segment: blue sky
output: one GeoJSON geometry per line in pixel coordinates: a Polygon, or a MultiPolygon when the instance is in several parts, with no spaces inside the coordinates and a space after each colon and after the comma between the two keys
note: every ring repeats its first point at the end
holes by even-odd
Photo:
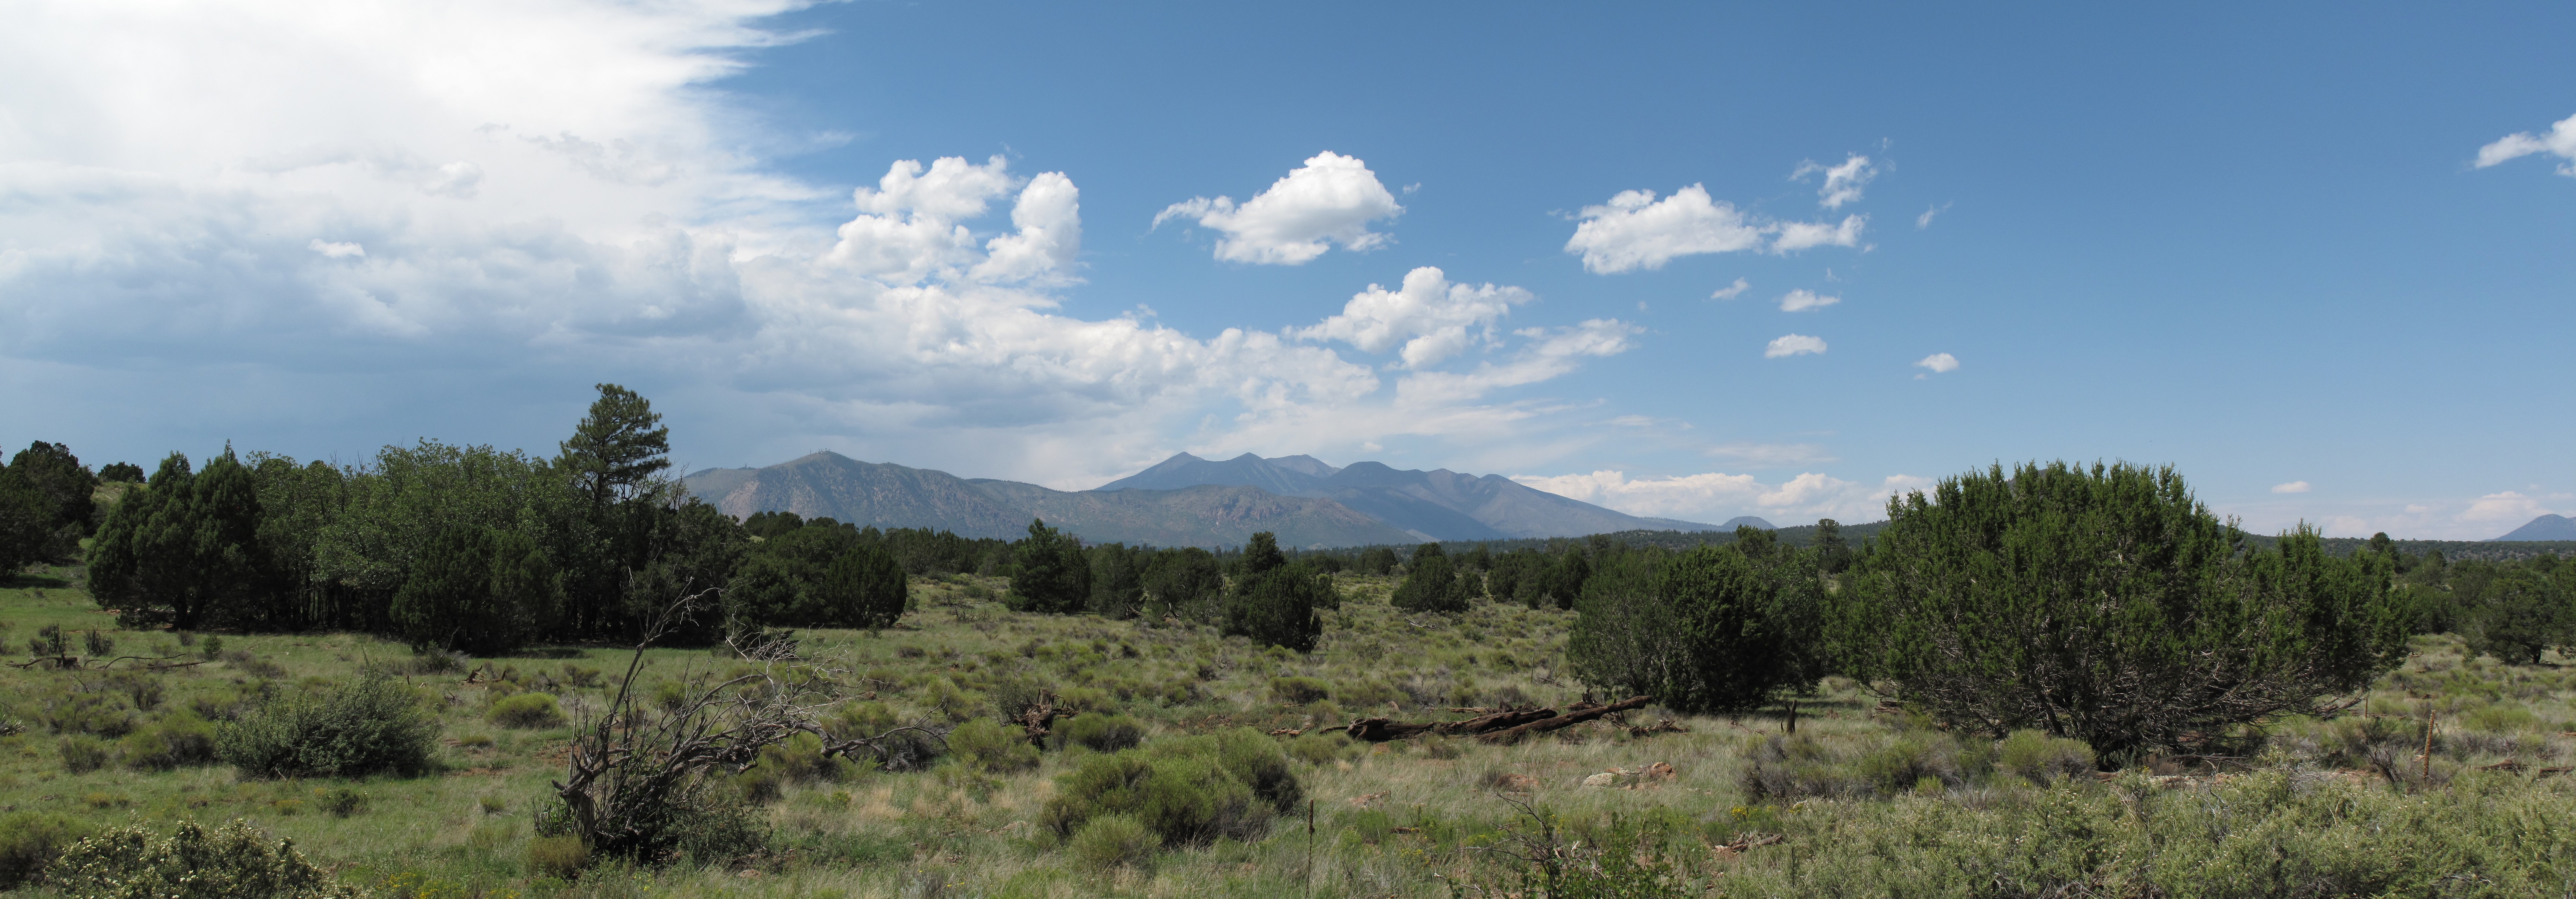
{"type": "Polygon", "coordinates": [[[2213,507],[2266,531],[2309,520],[2336,534],[2484,539],[2544,512],[2576,513],[2576,427],[2567,411],[2576,251],[2576,107],[2566,5],[2166,7],[2152,15],[2036,6],[1947,13],[1904,5],[1748,10],[1669,6],[823,4],[747,0],[699,5],[467,2],[434,10],[277,3],[187,7],[39,3],[0,42],[0,438],[64,440],[91,463],[236,447],[348,462],[419,436],[550,450],[603,379],[653,396],[688,466],[767,464],[826,447],[858,457],[1080,489],[1178,452],[1291,454],[1499,474],[1632,512],[1696,519],[1875,520],[1886,493],[1998,461],[2119,459],[2178,465],[2213,507]]]}

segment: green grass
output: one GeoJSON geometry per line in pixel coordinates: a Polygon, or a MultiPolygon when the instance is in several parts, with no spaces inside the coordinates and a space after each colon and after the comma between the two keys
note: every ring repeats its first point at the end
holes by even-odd
{"type": "MultiPolygon", "coordinates": [[[[282,692],[345,681],[367,662],[411,664],[403,646],[358,634],[222,634],[224,659],[159,674],[152,710],[135,708],[135,691],[89,673],[0,668],[0,714],[24,729],[0,742],[0,813],[35,813],[97,826],[248,818],[348,881],[396,895],[741,896],[1283,896],[1436,896],[1461,883],[1503,883],[1514,870],[1482,847],[1524,820],[1503,795],[1531,801],[1587,846],[1631,844],[1659,870],[1729,893],[1995,895],[2006,882],[2233,896],[2345,882],[2398,893],[2563,895],[2576,873],[2576,775],[2538,776],[2535,768],[2576,763],[2576,669],[2465,659],[2459,640],[2434,636],[2351,717],[2281,723],[2261,756],[2207,767],[2162,758],[2112,781],[2053,775],[2046,746],[1951,734],[1904,713],[1874,714],[1877,699],[1838,679],[1804,706],[1793,738],[1775,717],[1681,718],[1687,732],[1637,736],[1603,721],[1510,748],[1451,738],[1373,745],[1323,736],[1283,737],[1315,819],[1311,845],[1301,808],[1254,841],[1152,851],[1120,821],[1061,837],[1039,822],[1063,775],[1091,752],[1076,740],[1023,764],[943,764],[908,774],[812,763],[784,750],[738,786],[762,794],[775,839],[768,855],[718,866],[590,867],[566,881],[567,847],[534,842],[530,819],[562,772],[568,726],[509,727],[488,718],[502,696],[549,693],[567,716],[600,706],[612,684],[582,670],[623,671],[627,654],[613,647],[562,647],[406,678],[440,719],[436,770],[414,778],[255,780],[219,765],[137,768],[120,757],[84,774],[65,770],[56,719],[121,753],[128,737],[181,714],[221,720],[282,692]],[[1676,776],[1608,789],[1581,786],[1589,775],[1662,763],[1676,776]],[[2438,720],[2431,765],[2418,758],[2427,710],[2438,720]],[[1737,851],[1713,848],[1774,834],[1786,839],[1737,851]],[[1755,798],[1747,778],[1791,790],[1755,798]],[[2512,758],[2522,770],[2478,770],[2512,758]]],[[[1353,594],[1310,656],[1249,646],[1203,627],[1010,613],[992,598],[1005,585],[975,578],[915,579],[916,610],[885,632],[811,631],[804,653],[847,672],[851,726],[990,718],[990,695],[1016,683],[1049,687],[1067,707],[1132,717],[1146,743],[1234,727],[1313,731],[1361,716],[1454,717],[1448,707],[1571,702],[1583,691],[1559,673],[1568,613],[1483,604],[1463,616],[1405,615],[1386,605],[1391,580],[1342,577],[1353,594]]],[[[16,660],[38,627],[114,631],[67,570],[56,569],[0,587],[0,636],[16,660]]],[[[690,670],[724,671],[736,663],[704,650],[652,649],[641,682],[645,694],[690,670]]],[[[174,633],[113,632],[121,654],[181,649],[174,633]]]]}

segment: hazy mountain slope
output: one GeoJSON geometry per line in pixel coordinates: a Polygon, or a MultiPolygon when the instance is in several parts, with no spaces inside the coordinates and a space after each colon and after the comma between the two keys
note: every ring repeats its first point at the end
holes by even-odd
{"type": "Polygon", "coordinates": [[[1482,540],[1580,535],[1627,530],[1708,530],[1710,525],[1669,519],[1636,517],[1532,488],[1498,475],[1472,476],[1445,470],[1398,470],[1379,462],[1359,462],[1341,470],[1306,455],[1265,459],[1249,453],[1217,462],[1182,452],[1137,474],[1102,485],[1099,493],[1129,489],[1172,489],[1203,484],[1252,486],[1280,495],[1327,498],[1422,540],[1482,540]]]}
{"type": "Polygon", "coordinates": [[[1282,546],[1327,547],[1413,542],[1415,537],[1328,499],[1280,496],[1249,485],[1200,485],[1174,490],[1125,489],[1116,491],[1062,492],[1019,482],[977,480],[969,482],[997,500],[1091,541],[1170,546],[1241,545],[1255,532],[1272,531],[1282,546]]]}
{"type": "Polygon", "coordinates": [[[1711,527],[1700,523],[1637,517],[1532,488],[1498,475],[1472,476],[1449,471],[1397,470],[1378,462],[1357,462],[1326,480],[1324,495],[1367,513],[1374,509],[1419,508],[1394,499],[1397,495],[1450,510],[1475,523],[1475,529],[1451,524],[1444,530],[1387,519],[1389,523],[1426,533],[1440,540],[1457,540],[1569,536],[1632,530],[1705,530],[1711,527]],[[1358,500],[1357,493],[1378,494],[1375,501],[1358,500]]]}
{"type": "Polygon", "coordinates": [[[2511,532],[2490,541],[2553,541],[2576,540],[2576,521],[2564,516],[2545,513],[2511,532]]]}
{"type": "Polygon", "coordinates": [[[1751,526],[1759,529],[1776,531],[1778,529],[1766,520],[1756,516],[1740,516],[1728,520],[1719,525],[1719,529],[1731,532],[1739,526],[1751,526]]]}
{"type": "Polygon", "coordinates": [[[966,537],[1014,538],[1024,535],[1030,518],[1024,511],[996,501],[987,491],[945,472],[858,461],[832,452],[821,452],[760,469],[719,469],[688,476],[685,486],[721,511],[738,518],[762,511],[790,511],[804,517],[826,517],[863,526],[944,528],[966,537]]]}
{"type": "Polygon", "coordinates": [[[709,469],[683,479],[691,491],[726,514],[742,517],[761,511],[790,511],[805,517],[827,517],[864,526],[945,529],[963,536],[1017,539],[1035,517],[1094,542],[1150,543],[1161,546],[1242,545],[1254,531],[1273,531],[1286,546],[1337,546],[1416,542],[1418,538],[1326,499],[1278,496],[1251,486],[1196,486],[1183,489],[1069,493],[1018,482],[959,478],[945,472],[858,461],[828,451],[760,469],[709,469]]]}
{"type": "Polygon", "coordinates": [[[1294,456],[1270,461],[1249,453],[1223,461],[1206,460],[1187,453],[1181,453],[1134,475],[1111,482],[1095,489],[1100,493],[1128,489],[1171,490],[1201,485],[1227,485],[1250,486],[1281,496],[1304,495],[1315,490],[1337,470],[1307,456],[1294,456]]]}

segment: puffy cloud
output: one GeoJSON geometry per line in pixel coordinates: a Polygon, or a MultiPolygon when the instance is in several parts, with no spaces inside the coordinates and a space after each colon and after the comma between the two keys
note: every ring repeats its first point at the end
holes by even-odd
{"type": "Polygon", "coordinates": [[[1867,216],[1855,215],[1846,217],[1841,223],[1832,225],[1821,223],[1787,223],[1778,227],[1779,236],[1771,247],[1774,253],[1783,254],[1821,246],[1856,247],[1867,216]]]}
{"type": "Polygon", "coordinates": [[[1915,366],[1927,369],[1933,373],[1946,373],[1957,369],[1960,364],[1954,355],[1945,352],[1931,354],[1916,362],[1915,366]]]}
{"type": "Polygon", "coordinates": [[[1769,342],[1764,353],[1764,358],[1776,358],[1804,354],[1820,354],[1825,352],[1827,348],[1826,342],[1820,338],[1792,333],[1775,339],[1769,342]]]}
{"type": "Polygon", "coordinates": [[[1564,249],[1581,255],[1585,268],[1598,273],[1617,273],[1642,267],[1653,271],[1678,256],[1756,249],[1762,245],[1766,230],[1729,203],[1712,200],[1702,185],[1693,184],[1660,201],[1652,190],[1623,190],[1604,205],[1585,207],[1580,214],[1582,220],[1564,249]]]}
{"type": "Polygon", "coordinates": [[[1930,207],[1917,217],[1916,224],[1918,230],[1927,229],[1937,215],[1947,210],[1953,204],[1945,203],[1937,206],[1930,207]]]}
{"type": "Polygon", "coordinates": [[[2508,135],[2480,148],[2475,163],[2476,168],[2485,168],[2528,155],[2547,153],[2571,161],[2558,166],[2558,174],[2576,177],[2576,115],[2555,123],[2547,133],[2540,135],[2524,132],[2508,135]]]}
{"type": "Polygon", "coordinates": [[[1627,190],[1616,195],[1606,204],[1582,208],[1579,224],[1564,249],[1580,256],[1586,269],[1598,273],[1618,273],[1640,268],[1655,270],[1681,256],[1763,249],[1767,241],[1772,252],[1785,253],[1825,245],[1856,246],[1867,217],[1851,215],[1838,225],[1818,223],[1780,223],[1758,220],[1727,202],[1713,200],[1702,185],[1694,183],[1659,201],[1652,190],[1627,190]]]}
{"type": "Polygon", "coordinates": [[[1715,522],[1745,514],[1757,515],[1780,525],[1804,524],[1825,517],[1850,522],[1883,520],[1886,502],[1891,496],[1932,486],[1929,479],[1905,475],[1888,476],[1876,485],[1843,480],[1819,473],[1803,473],[1784,482],[1765,484],[1751,475],[1716,473],[1632,479],[1613,469],[1588,473],[1550,476],[1514,475],[1513,480],[1531,487],[1637,515],[1715,522]]]}
{"type": "Polygon", "coordinates": [[[1851,153],[1845,162],[1830,167],[1811,161],[1802,162],[1792,173],[1792,180],[1802,180],[1811,175],[1821,173],[1826,176],[1819,190],[1820,205],[1828,209],[1837,209],[1844,205],[1861,199],[1865,185],[1884,170],[1874,166],[1868,157],[1851,153]]]}
{"type": "Polygon", "coordinates": [[[1840,303],[1839,297],[1831,296],[1822,296],[1804,289],[1796,289],[1781,297],[1779,308],[1783,311],[1792,312],[1813,310],[1840,303]]]}
{"type": "Polygon", "coordinates": [[[349,242],[327,242],[317,238],[308,244],[311,250],[328,258],[365,257],[365,251],[362,245],[349,242]]]}
{"type": "Polygon", "coordinates": [[[2312,487],[2308,482],[2301,480],[2274,485],[2269,492],[2276,494],[2298,494],[2310,492],[2312,487]]]}
{"type": "Polygon", "coordinates": [[[1402,342],[1401,360],[1405,366],[1417,369],[1455,355],[1477,340],[1493,343],[1495,321],[1508,314],[1510,307],[1534,299],[1526,290],[1509,286],[1450,284],[1440,268],[1420,266],[1407,274],[1398,290],[1390,291],[1375,283],[1351,298],[1343,312],[1314,326],[1291,330],[1291,335],[1304,340],[1340,340],[1368,353],[1383,353],[1402,342]],[[1470,336],[1471,329],[1481,331],[1481,338],[1470,336]]]}
{"type": "Polygon", "coordinates": [[[1011,215],[1016,232],[995,237],[986,244],[990,256],[970,273],[975,280],[994,282],[1036,281],[1046,283],[1069,282],[1080,247],[1079,191],[1064,173],[1050,172],[1038,175],[1022,190],[1011,215]]]}
{"type": "Polygon", "coordinates": [[[1404,210],[1362,160],[1325,151],[1313,157],[1260,194],[1239,205],[1229,197],[1198,198],[1171,205],[1154,217],[1154,226],[1177,217],[1223,233],[1214,251],[1217,259],[1260,264],[1302,264],[1323,255],[1334,242],[1349,250],[1366,251],[1386,243],[1387,235],[1367,230],[1370,222],[1397,216],[1404,210]]]}
{"type": "Polygon", "coordinates": [[[2462,522],[2511,527],[2517,527],[2540,515],[2553,514],[2553,510],[2539,499],[2514,490],[2484,495],[2455,516],[2462,522]]]}
{"type": "Polygon", "coordinates": [[[1747,279],[1738,277],[1731,286],[1717,290],[1711,294],[1710,299],[1726,300],[1734,298],[1743,294],[1748,291],[1750,286],[1747,279]]]}

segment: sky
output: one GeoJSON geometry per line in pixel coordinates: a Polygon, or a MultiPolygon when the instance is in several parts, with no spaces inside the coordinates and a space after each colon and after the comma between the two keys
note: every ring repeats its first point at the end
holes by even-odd
{"type": "Polygon", "coordinates": [[[604,381],[636,388],[664,414],[681,467],[761,466],[816,452],[1085,490],[1183,451],[1218,459],[1246,452],[1496,475],[1631,513],[1697,520],[1879,521],[1888,496],[1995,464],[2053,460],[2174,465],[2214,511],[2265,533],[2308,523],[2331,535],[2484,540],[2544,513],[2576,513],[2576,309],[2576,5],[2166,4],[2151,10],[2021,6],[1620,4],[1091,4],[523,0],[434,4],[0,0],[12,27],[0,31],[0,441],[63,441],[91,465],[238,449],[362,465],[379,447],[427,438],[552,453],[604,381]]]}

